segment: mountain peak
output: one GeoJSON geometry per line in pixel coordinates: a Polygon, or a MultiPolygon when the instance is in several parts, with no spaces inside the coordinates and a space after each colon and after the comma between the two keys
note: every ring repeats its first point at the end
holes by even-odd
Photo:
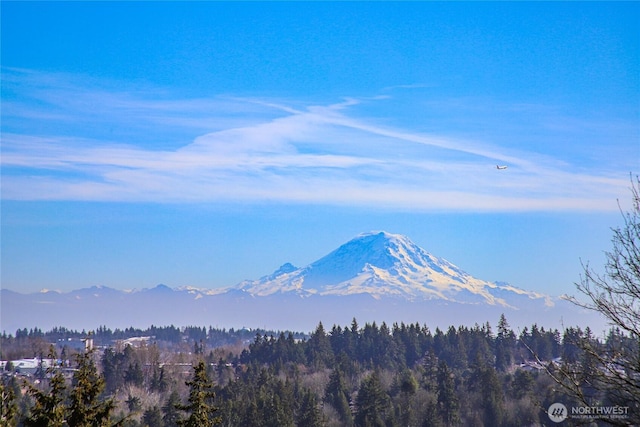
{"type": "Polygon", "coordinates": [[[542,295],[524,291],[508,285],[501,285],[474,278],[447,260],[434,256],[415,244],[407,236],[381,231],[372,231],[358,235],[325,256],[305,267],[297,269],[289,263],[285,264],[273,273],[258,280],[246,280],[234,287],[251,295],[260,296],[293,292],[298,295],[369,295],[375,298],[394,297],[413,301],[434,299],[471,304],[484,304],[511,307],[513,298],[541,299],[542,295]]]}
{"type": "Polygon", "coordinates": [[[371,243],[388,244],[413,244],[410,239],[406,236],[399,234],[390,233],[385,231],[371,231],[362,233],[352,239],[347,244],[351,242],[371,243]]]}
{"type": "Polygon", "coordinates": [[[173,289],[172,289],[168,286],[164,284],[158,284],[158,285],[150,289],[149,290],[149,291],[158,293],[169,292],[173,292],[173,289]]]}
{"type": "Polygon", "coordinates": [[[305,288],[318,289],[328,285],[334,285],[354,277],[361,273],[366,266],[370,265],[382,269],[389,269],[399,261],[398,256],[401,252],[403,256],[421,252],[419,248],[403,235],[389,233],[384,231],[374,231],[360,234],[324,257],[306,267],[307,273],[304,282],[305,288]]]}
{"type": "Polygon", "coordinates": [[[445,260],[433,256],[415,244],[407,236],[381,231],[372,231],[358,235],[325,256],[303,268],[294,270],[292,266],[286,264],[272,274],[255,281],[244,281],[236,287],[254,295],[265,295],[293,291],[299,294],[340,295],[368,294],[377,298],[384,296],[403,297],[407,299],[431,299],[436,298],[453,301],[455,295],[464,296],[464,300],[482,300],[493,304],[502,303],[501,299],[491,296],[486,289],[490,283],[475,279],[445,260]]]}
{"type": "Polygon", "coordinates": [[[390,233],[386,231],[380,230],[371,230],[373,231],[365,232],[361,233],[352,240],[356,240],[361,238],[365,238],[374,237],[383,239],[406,238],[406,236],[390,233]]]}
{"type": "Polygon", "coordinates": [[[286,263],[279,267],[279,269],[274,272],[273,275],[277,275],[289,273],[294,271],[298,268],[292,264],[287,262],[288,263],[286,263]]]}

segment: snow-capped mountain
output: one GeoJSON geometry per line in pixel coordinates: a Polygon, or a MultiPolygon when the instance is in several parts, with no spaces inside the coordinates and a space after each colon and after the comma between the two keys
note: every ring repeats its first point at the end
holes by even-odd
{"type": "Polygon", "coordinates": [[[243,281],[234,288],[256,296],[264,296],[282,293],[294,292],[302,296],[315,295],[344,295],[367,294],[377,298],[390,296],[403,298],[411,301],[439,299],[452,302],[479,303],[509,307],[514,307],[512,299],[525,297],[534,300],[543,300],[547,304],[552,304],[551,299],[541,294],[525,291],[506,284],[497,284],[474,278],[453,264],[429,253],[415,244],[406,236],[379,231],[361,234],[327,255],[303,268],[297,268],[287,263],[270,275],[254,280],[243,281]]]}
{"type": "Polygon", "coordinates": [[[312,331],[320,320],[326,325],[347,325],[355,318],[360,322],[417,322],[440,327],[496,321],[502,313],[506,315],[512,326],[524,326],[544,322],[547,326],[576,325],[590,325],[597,330],[602,321],[561,299],[521,289],[506,283],[485,281],[473,277],[453,264],[422,249],[405,236],[383,232],[361,234],[320,259],[302,268],[286,263],[273,273],[256,280],[247,280],[229,288],[201,289],[189,286],[171,288],[162,284],[150,289],[120,290],[97,286],[66,292],[46,291],[24,294],[0,288],[0,328],[6,331],[35,326],[44,329],[61,326],[87,330],[103,325],[122,328],[131,326],[144,327],[151,325],[211,325],[226,327],[259,327],[287,330],[312,331]]]}

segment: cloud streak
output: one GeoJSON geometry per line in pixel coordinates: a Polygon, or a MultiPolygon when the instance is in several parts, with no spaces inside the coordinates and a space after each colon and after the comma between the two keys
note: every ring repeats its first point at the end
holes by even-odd
{"type": "Polygon", "coordinates": [[[339,205],[401,210],[507,211],[616,210],[615,199],[626,192],[628,175],[617,176],[603,171],[581,171],[579,167],[556,160],[551,153],[537,153],[447,135],[422,132],[409,127],[390,126],[378,118],[363,118],[358,109],[366,103],[386,103],[389,97],[351,98],[328,106],[309,103],[222,97],[207,99],[174,99],[149,96],[149,92],[118,91],[70,84],[63,76],[44,76],[12,70],[9,85],[12,96],[3,107],[2,160],[2,198],[6,200],[70,200],[174,203],[263,202],[339,205]],[[103,130],[110,127],[128,129],[113,135],[103,130]],[[509,164],[508,171],[496,171],[495,163],[509,164]]]}

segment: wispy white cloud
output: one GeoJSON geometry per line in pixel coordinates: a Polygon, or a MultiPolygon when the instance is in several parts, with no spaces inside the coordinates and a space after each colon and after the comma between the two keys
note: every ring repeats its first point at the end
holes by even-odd
{"type": "Polygon", "coordinates": [[[59,76],[26,74],[28,78],[20,79],[20,71],[11,70],[11,95],[3,107],[2,158],[2,198],[20,200],[66,200],[178,202],[273,202],[363,206],[382,209],[425,210],[525,211],[530,210],[615,210],[615,199],[627,190],[628,172],[617,175],[602,171],[588,171],[554,158],[552,153],[536,153],[523,148],[503,147],[490,141],[474,141],[442,133],[429,133],[406,126],[393,126],[377,118],[363,118],[358,112],[363,103],[386,103],[385,97],[351,98],[329,105],[287,101],[225,97],[182,99],[151,95],[149,91],[116,90],[72,83],[59,76]],[[96,126],[131,127],[129,132],[112,135],[96,126]],[[497,162],[511,166],[505,171],[496,171],[497,162]]]}

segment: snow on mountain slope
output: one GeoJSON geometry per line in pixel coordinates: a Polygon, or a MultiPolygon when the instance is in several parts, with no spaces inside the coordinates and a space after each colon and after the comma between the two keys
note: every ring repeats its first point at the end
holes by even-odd
{"type": "Polygon", "coordinates": [[[446,260],[432,255],[416,245],[406,236],[379,231],[361,234],[324,257],[303,268],[296,268],[290,264],[286,264],[272,274],[256,280],[243,281],[233,288],[257,296],[294,292],[302,296],[316,295],[345,295],[368,294],[376,298],[392,296],[408,300],[441,299],[447,301],[513,307],[512,299],[544,300],[546,305],[553,303],[544,295],[525,291],[506,284],[497,284],[474,278],[446,260]]]}
{"type": "Polygon", "coordinates": [[[300,270],[291,264],[287,263],[270,275],[265,276],[257,280],[244,280],[230,290],[240,290],[256,296],[265,296],[277,293],[290,292],[296,292],[305,294],[309,291],[302,291],[302,285],[303,277],[301,277],[300,270]]]}

